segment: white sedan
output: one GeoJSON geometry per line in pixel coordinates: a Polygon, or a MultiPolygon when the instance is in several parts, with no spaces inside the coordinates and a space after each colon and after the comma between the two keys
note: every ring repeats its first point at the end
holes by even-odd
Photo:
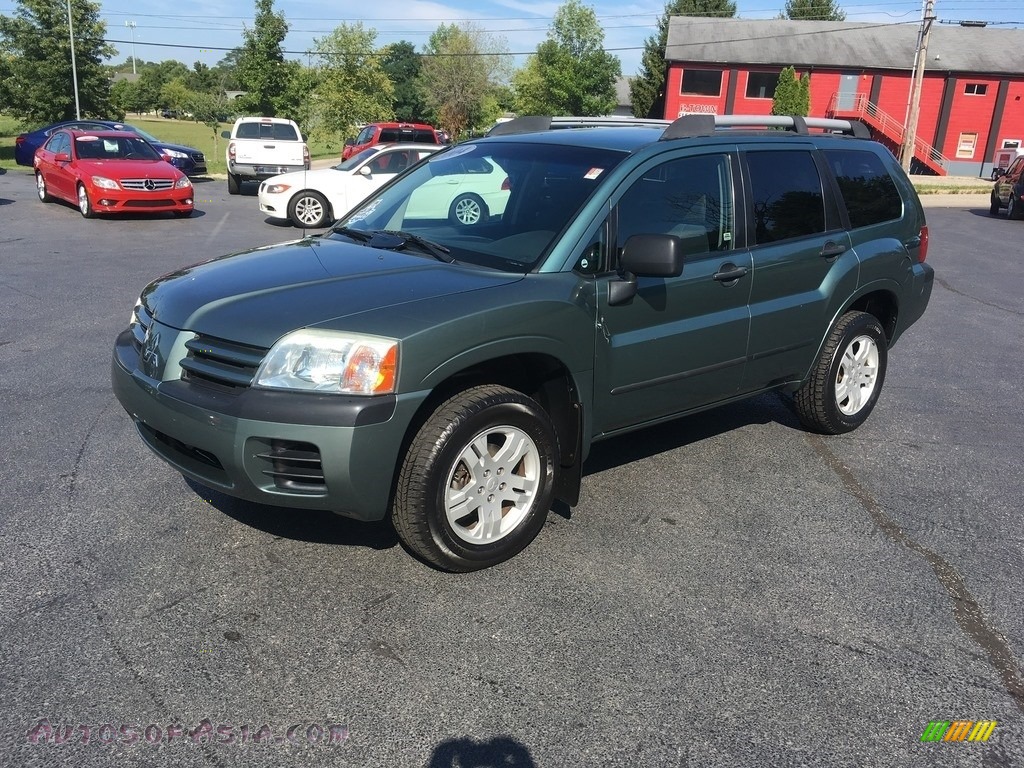
{"type": "Polygon", "coordinates": [[[272,177],[262,182],[258,192],[260,210],[271,218],[288,219],[296,226],[307,228],[319,228],[327,226],[347,213],[358,203],[410,166],[444,147],[437,145],[413,144],[393,144],[389,145],[374,145],[333,167],[317,170],[293,172],[272,177]]]}

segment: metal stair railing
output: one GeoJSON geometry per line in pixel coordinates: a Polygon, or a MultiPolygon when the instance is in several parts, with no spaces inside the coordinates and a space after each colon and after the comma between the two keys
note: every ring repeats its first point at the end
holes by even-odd
{"type": "MultiPolygon", "coordinates": [[[[829,114],[846,113],[852,112],[873,125],[898,144],[902,144],[904,133],[904,124],[880,109],[863,94],[855,94],[853,106],[839,109],[839,93],[833,93],[829,107],[829,114]]],[[[915,136],[914,148],[916,156],[921,158],[928,164],[945,173],[946,158],[934,147],[919,137],[915,136]]]]}

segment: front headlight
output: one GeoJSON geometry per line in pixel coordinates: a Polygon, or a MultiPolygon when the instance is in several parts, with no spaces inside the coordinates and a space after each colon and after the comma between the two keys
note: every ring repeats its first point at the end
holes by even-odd
{"type": "Polygon", "coordinates": [[[314,329],[294,331],[280,339],[265,357],[256,373],[254,386],[263,388],[297,390],[344,394],[373,395],[394,393],[396,387],[399,345],[397,340],[378,337],[314,329]]]}
{"type": "Polygon", "coordinates": [[[129,327],[138,322],[138,311],[142,305],[141,296],[136,302],[131,313],[129,323],[129,327]]]}
{"type": "Polygon", "coordinates": [[[183,176],[178,179],[175,185],[176,188],[184,188],[191,187],[192,184],[188,177],[183,176]]]}
{"type": "Polygon", "coordinates": [[[114,190],[119,188],[118,184],[116,181],[100,176],[93,176],[91,180],[94,185],[100,188],[114,190]]]}
{"type": "Polygon", "coordinates": [[[290,189],[290,185],[284,184],[271,184],[265,186],[264,191],[268,194],[280,194],[290,189]]]}
{"type": "Polygon", "coordinates": [[[173,158],[180,159],[188,159],[188,154],[186,153],[169,149],[164,149],[163,153],[173,158]]]}

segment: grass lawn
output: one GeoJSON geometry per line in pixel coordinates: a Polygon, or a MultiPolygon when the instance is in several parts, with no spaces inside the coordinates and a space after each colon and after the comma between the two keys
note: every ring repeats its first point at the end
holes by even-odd
{"type": "MultiPolygon", "coordinates": [[[[127,115],[125,122],[135,126],[163,141],[198,148],[206,154],[208,170],[211,174],[226,174],[224,155],[227,141],[220,137],[220,132],[231,129],[232,123],[220,124],[216,137],[208,126],[188,120],[167,119],[151,116],[127,115]]],[[[25,129],[16,119],[0,115],[0,168],[17,169],[14,157],[15,137],[25,129]]],[[[333,144],[312,141],[309,146],[312,158],[340,158],[341,150],[340,142],[333,144]]]]}

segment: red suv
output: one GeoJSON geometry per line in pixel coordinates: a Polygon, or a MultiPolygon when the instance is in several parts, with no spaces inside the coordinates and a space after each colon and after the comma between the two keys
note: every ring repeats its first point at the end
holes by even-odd
{"type": "Polygon", "coordinates": [[[389,122],[385,123],[373,123],[365,126],[355,139],[346,140],[341,156],[344,160],[373,145],[384,143],[413,142],[429,144],[437,144],[441,143],[435,129],[427,124],[389,122]]]}

